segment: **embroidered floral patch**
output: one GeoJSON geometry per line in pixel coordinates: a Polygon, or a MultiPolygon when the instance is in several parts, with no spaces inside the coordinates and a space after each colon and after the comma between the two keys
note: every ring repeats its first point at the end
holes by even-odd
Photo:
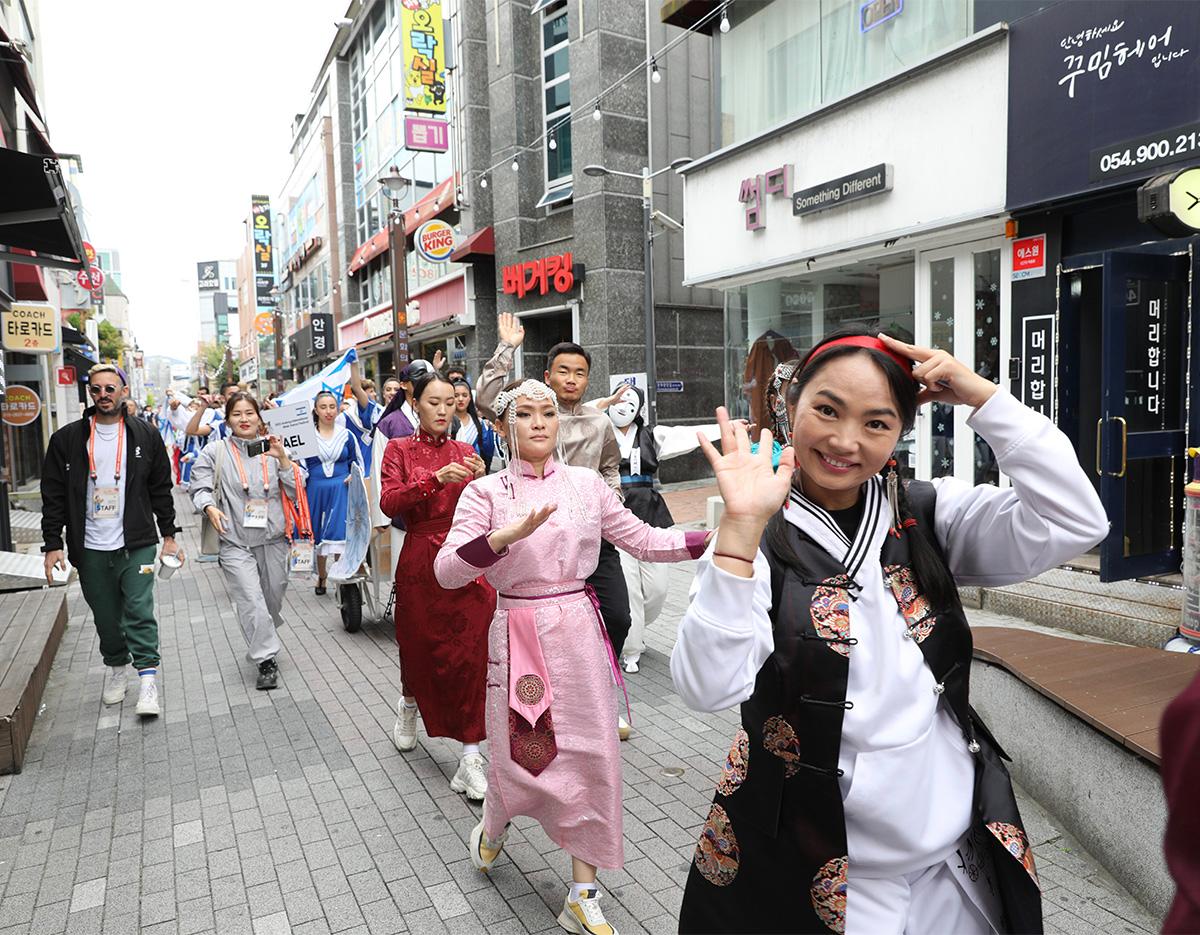
{"type": "Polygon", "coordinates": [[[825,863],[814,877],[810,891],[811,901],[816,914],[829,930],[835,933],[845,933],[848,857],[839,857],[825,863]]]}
{"type": "Polygon", "coordinates": [[[785,776],[790,778],[800,770],[800,744],[792,726],[781,716],[772,716],[765,721],[763,727],[763,747],[785,762],[785,776]]]}
{"type": "MultiPolygon", "coordinates": [[[[849,638],[850,628],[849,608],[850,604],[847,586],[849,579],[844,574],[825,580],[814,589],[810,605],[810,612],[814,627],[818,635],[827,640],[839,639],[844,640],[849,638]]],[[[841,655],[849,657],[850,646],[843,642],[826,642],[828,648],[841,655]]]]}
{"type": "Polygon", "coordinates": [[[526,720],[510,708],[508,712],[510,741],[510,756],[514,762],[535,776],[547,767],[557,755],[557,749],[551,712],[549,708],[541,713],[535,725],[531,727],[526,720]]]}
{"type": "Polygon", "coordinates": [[[929,603],[917,588],[912,568],[906,565],[891,565],[884,568],[884,576],[892,591],[914,641],[919,644],[925,640],[932,632],[936,623],[936,617],[931,614],[929,603]]]}
{"type": "Polygon", "coordinates": [[[538,704],[542,699],[545,693],[545,687],[543,681],[538,675],[528,674],[519,678],[515,686],[515,693],[518,700],[525,705],[532,706],[538,704]]]}
{"type": "Polygon", "coordinates": [[[694,856],[694,863],[703,877],[715,886],[726,886],[733,882],[739,869],[740,849],[728,815],[720,805],[714,803],[702,830],[694,856]]]}
{"type": "Polygon", "coordinates": [[[727,796],[732,795],[742,784],[746,777],[748,768],[749,740],[747,732],[743,729],[739,728],[734,737],[721,778],[717,784],[717,791],[721,794],[727,796]]]}
{"type": "Polygon", "coordinates": [[[1040,887],[1035,865],[1032,849],[1029,845],[1025,832],[1018,825],[997,821],[987,823],[987,827],[1002,845],[1015,859],[1019,861],[1035,883],[1040,887]]]}

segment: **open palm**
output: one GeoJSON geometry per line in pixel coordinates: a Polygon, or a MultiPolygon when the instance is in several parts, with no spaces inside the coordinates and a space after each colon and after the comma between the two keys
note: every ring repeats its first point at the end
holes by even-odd
{"type": "Polygon", "coordinates": [[[732,519],[742,519],[764,524],[783,504],[788,494],[794,467],[794,452],[790,447],[784,448],[778,469],[772,467],[772,441],[770,430],[762,430],[757,453],[751,453],[751,443],[744,423],[731,421],[725,407],[719,407],[716,413],[721,432],[721,449],[720,453],[705,437],[700,436],[701,447],[714,471],[725,507],[725,514],[732,519]]]}

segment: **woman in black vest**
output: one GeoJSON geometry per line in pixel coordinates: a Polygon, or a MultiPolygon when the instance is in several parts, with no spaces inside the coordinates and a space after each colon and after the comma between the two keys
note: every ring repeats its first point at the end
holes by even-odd
{"type": "Polygon", "coordinates": [[[1041,932],[1041,903],[1034,862],[1000,749],[968,703],[972,639],[955,585],[1019,582],[1085,552],[1108,534],[1105,513],[1069,442],[1051,423],[943,351],[917,347],[858,329],[828,335],[806,355],[787,392],[793,435],[776,472],[771,469],[769,432],[754,456],[746,432],[721,410],[722,454],[703,442],[726,504],[717,536],[702,559],[671,662],[673,681],[686,704],[701,711],[741,704],[741,721],[693,860],[681,911],[681,932],[755,932],[922,933],[1041,932]],[[898,441],[913,425],[918,405],[930,401],[973,407],[968,423],[991,446],[1012,487],[972,486],[953,478],[899,485],[893,457],[898,441]]]}

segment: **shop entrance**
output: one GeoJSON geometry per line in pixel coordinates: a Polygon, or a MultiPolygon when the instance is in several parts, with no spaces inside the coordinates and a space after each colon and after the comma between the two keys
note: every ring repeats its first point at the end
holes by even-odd
{"type": "Polygon", "coordinates": [[[1062,428],[1074,437],[1081,462],[1098,488],[1111,524],[1110,534],[1099,547],[1101,580],[1110,581],[1179,571],[1182,558],[1183,488],[1187,480],[1186,450],[1188,435],[1189,355],[1194,333],[1190,325],[1192,253],[1190,246],[1186,253],[1115,251],[1064,260],[1060,287],[1061,361],[1074,363],[1063,367],[1062,428]]]}
{"type": "MultiPolygon", "coordinates": [[[[917,289],[916,344],[944,349],[991,381],[1000,382],[1001,362],[1008,359],[1009,281],[1011,277],[1011,257],[1003,238],[989,238],[938,250],[924,251],[919,254],[917,289]]],[[[1003,482],[993,452],[968,426],[969,407],[935,404],[919,409],[916,433],[916,476],[922,480],[952,475],[973,485],[1003,482]]]]}

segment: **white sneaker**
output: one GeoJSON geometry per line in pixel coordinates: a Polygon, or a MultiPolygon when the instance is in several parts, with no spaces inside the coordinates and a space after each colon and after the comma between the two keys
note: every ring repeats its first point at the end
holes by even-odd
{"type": "Polygon", "coordinates": [[[507,837],[508,829],[507,824],[499,838],[494,842],[487,840],[484,831],[484,820],[482,817],[473,830],[470,838],[471,858],[473,864],[478,870],[485,872],[489,871],[501,852],[507,837]]]}
{"type": "Polygon", "coordinates": [[[483,756],[478,753],[463,755],[455,774],[450,783],[451,790],[460,794],[464,793],[469,800],[480,801],[484,799],[487,789],[487,783],[485,762],[483,756]]]}
{"type": "Polygon", "coordinates": [[[154,677],[144,677],[139,679],[140,685],[139,698],[135,709],[137,715],[145,717],[158,717],[161,712],[156,681],[154,677]]]}
{"type": "Polygon", "coordinates": [[[599,904],[599,890],[591,890],[592,896],[583,896],[577,901],[570,900],[569,893],[564,902],[564,907],[557,920],[560,927],[577,935],[618,935],[617,930],[607,921],[599,904]]]}
{"type": "Polygon", "coordinates": [[[110,668],[105,680],[102,696],[102,700],[105,705],[112,705],[121,703],[126,695],[128,687],[128,669],[124,666],[110,668]]]}
{"type": "Polygon", "coordinates": [[[618,720],[618,734],[620,741],[627,741],[631,734],[631,725],[626,721],[624,717],[619,715],[618,720]]]}
{"type": "Polygon", "coordinates": [[[623,667],[625,672],[630,674],[639,673],[639,661],[638,657],[628,657],[622,660],[623,667]]]}
{"type": "Polygon", "coordinates": [[[392,740],[397,749],[402,752],[408,752],[414,750],[417,745],[417,722],[418,710],[415,706],[411,708],[406,706],[402,697],[398,704],[398,716],[394,726],[392,740]]]}

